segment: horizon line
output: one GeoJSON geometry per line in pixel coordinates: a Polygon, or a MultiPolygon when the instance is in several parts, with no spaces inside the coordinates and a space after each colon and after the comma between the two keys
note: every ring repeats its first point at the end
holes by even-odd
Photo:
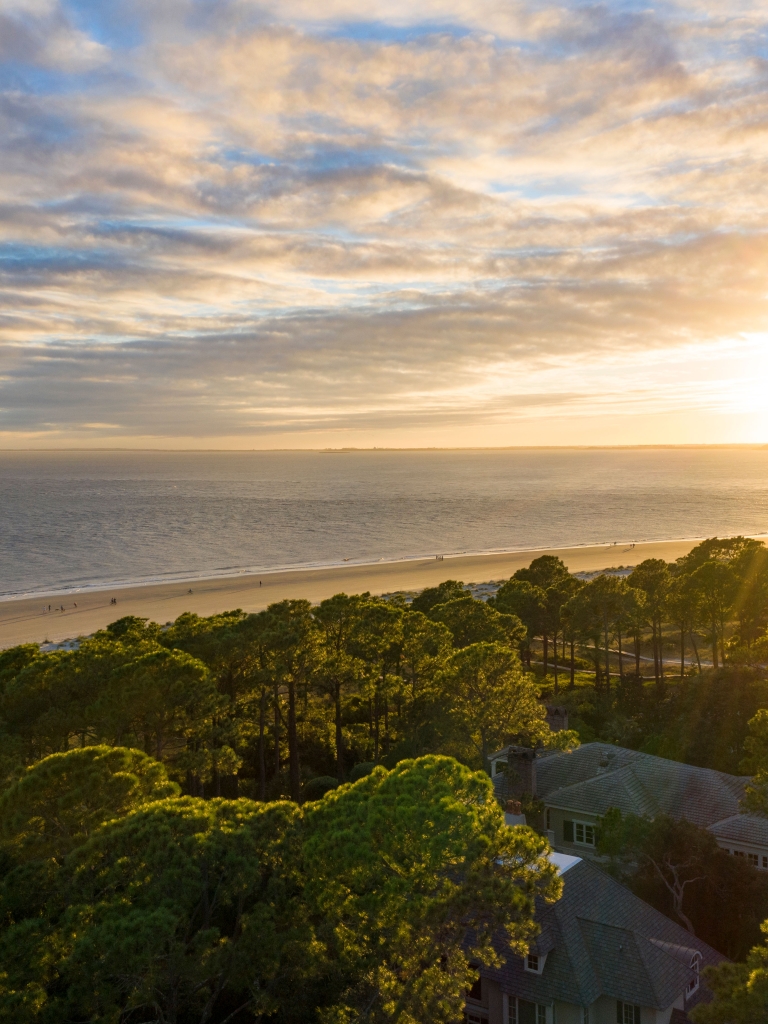
{"type": "Polygon", "coordinates": [[[381,446],[300,447],[260,448],[132,447],[128,446],[110,447],[95,446],[81,447],[66,446],[54,447],[0,448],[0,454],[45,452],[50,453],[95,452],[107,453],[114,452],[201,453],[272,453],[276,452],[339,453],[368,452],[506,451],[537,451],[643,450],[654,450],[703,449],[707,450],[748,449],[768,449],[768,442],[726,442],[722,443],[647,443],[616,445],[517,445],[495,446],[488,445],[458,446],[415,446],[411,447],[381,446]]]}

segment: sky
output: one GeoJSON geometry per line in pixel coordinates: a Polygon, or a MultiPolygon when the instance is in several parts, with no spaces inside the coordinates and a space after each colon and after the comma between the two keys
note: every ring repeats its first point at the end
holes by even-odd
{"type": "Polygon", "coordinates": [[[588,3],[486,0],[0,0],[0,447],[123,447],[281,448],[736,443],[768,443],[768,5],[737,0],[588,3]]]}

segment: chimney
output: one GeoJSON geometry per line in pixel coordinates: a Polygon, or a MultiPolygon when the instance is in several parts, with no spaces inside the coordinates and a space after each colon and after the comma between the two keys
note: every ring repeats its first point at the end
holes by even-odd
{"type": "Polygon", "coordinates": [[[527,824],[525,815],[523,814],[521,804],[519,800],[507,800],[505,810],[505,822],[508,826],[521,825],[527,824]]]}
{"type": "Polygon", "coordinates": [[[567,708],[560,706],[548,705],[546,708],[546,719],[551,731],[556,732],[562,731],[568,729],[568,715],[567,708]]]}
{"type": "Polygon", "coordinates": [[[536,758],[535,751],[530,748],[510,746],[508,754],[507,795],[509,799],[528,797],[535,799],[537,794],[536,777],[536,758]]]}

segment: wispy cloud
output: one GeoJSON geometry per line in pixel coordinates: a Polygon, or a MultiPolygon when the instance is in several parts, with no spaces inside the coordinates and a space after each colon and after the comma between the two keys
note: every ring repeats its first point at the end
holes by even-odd
{"type": "Polygon", "coordinates": [[[352,0],[144,4],[85,5],[55,0],[16,0],[3,4],[0,27],[0,435],[8,443],[153,438],[267,444],[276,437],[306,444],[325,430],[376,443],[410,430],[415,444],[463,429],[491,444],[537,439],[532,423],[553,422],[541,439],[569,441],[576,421],[619,415],[636,423],[635,439],[645,441],[654,417],[681,412],[686,441],[709,421],[754,440],[734,398],[767,325],[768,209],[764,198],[768,156],[768,14],[757,5],[704,3],[581,5],[438,0],[416,5],[400,0],[362,5],[352,0]]]}

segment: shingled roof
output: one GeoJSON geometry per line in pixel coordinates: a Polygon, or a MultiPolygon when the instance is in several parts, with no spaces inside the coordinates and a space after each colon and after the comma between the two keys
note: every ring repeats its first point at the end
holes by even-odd
{"type": "MultiPolygon", "coordinates": [[[[723,962],[726,958],[650,906],[590,862],[570,857],[563,873],[564,893],[555,905],[537,904],[537,917],[549,951],[541,976],[524,970],[523,959],[498,946],[507,963],[499,968],[483,968],[483,973],[499,983],[504,991],[534,1002],[547,1003],[556,1000],[583,1007],[591,1006],[602,995],[643,1006],[666,1010],[697,976],[690,965],[696,953],[701,955],[701,968],[723,962]]],[[[701,1000],[702,988],[690,998],[687,1009],[701,1000]]]]}
{"type": "MultiPolygon", "coordinates": [[[[612,806],[628,813],[653,817],[662,812],[704,827],[735,815],[749,778],[730,775],[603,743],[596,742],[583,745],[572,752],[552,753],[536,758],[537,796],[550,806],[602,817],[612,806]]],[[[497,776],[499,788],[504,785],[504,776],[497,776]]]]}
{"type": "Polygon", "coordinates": [[[709,831],[719,838],[733,842],[762,847],[768,847],[768,819],[757,815],[745,814],[737,814],[715,823],[709,827],[709,831]]]}

